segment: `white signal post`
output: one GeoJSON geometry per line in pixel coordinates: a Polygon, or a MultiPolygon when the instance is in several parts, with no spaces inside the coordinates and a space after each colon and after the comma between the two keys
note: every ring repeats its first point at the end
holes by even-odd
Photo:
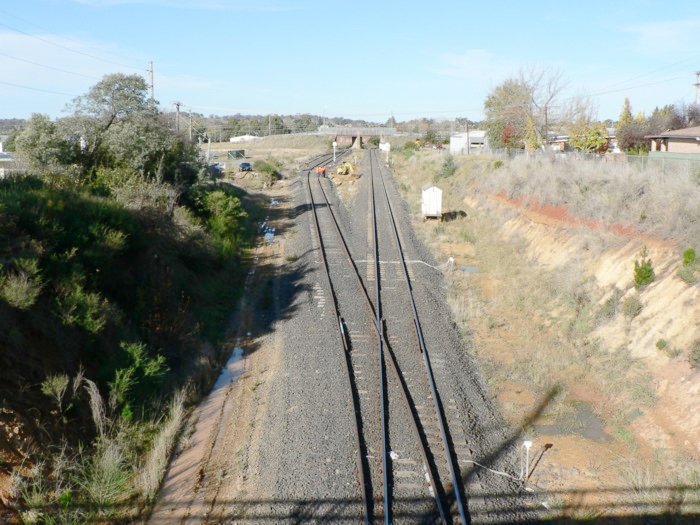
{"type": "Polygon", "coordinates": [[[337,142],[335,141],[334,140],[332,144],[333,148],[333,161],[335,164],[336,160],[336,154],[337,142]]]}

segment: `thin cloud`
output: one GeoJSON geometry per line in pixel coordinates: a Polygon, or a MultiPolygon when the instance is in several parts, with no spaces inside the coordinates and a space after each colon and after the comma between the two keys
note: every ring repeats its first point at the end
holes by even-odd
{"type": "Polygon", "coordinates": [[[662,55],[668,56],[669,53],[678,52],[686,52],[696,49],[697,43],[697,36],[700,31],[700,17],[679,20],[654,22],[633,25],[623,28],[623,32],[634,36],[633,46],[642,53],[655,56],[662,55]]]}
{"type": "Polygon", "coordinates": [[[438,58],[438,65],[436,71],[439,75],[455,78],[479,81],[494,81],[505,77],[513,72],[513,68],[512,64],[501,61],[492,53],[483,49],[473,49],[460,53],[443,53],[438,58]]]}

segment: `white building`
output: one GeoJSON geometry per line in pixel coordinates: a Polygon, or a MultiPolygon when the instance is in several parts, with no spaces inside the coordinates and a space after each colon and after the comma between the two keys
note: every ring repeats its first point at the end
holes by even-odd
{"type": "Polygon", "coordinates": [[[241,135],[243,136],[230,137],[229,142],[233,143],[240,142],[244,142],[258,140],[260,137],[249,135],[241,135]]]}
{"type": "Polygon", "coordinates": [[[11,153],[4,152],[0,151],[0,180],[6,177],[7,172],[16,167],[15,164],[14,159],[11,153]]]}
{"type": "Polygon", "coordinates": [[[424,186],[422,189],[422,215],[424,219],[429,217],[436,218],[442,218],[442,190],[435,186],[424,186]]]}
{"type": "Polygon", "coordinates": [[[485,150],[488,150],[488,143],[485,130],[469,130],[471,131],[454,134],[450,138],[449,152],[452,154],[471,153],[479,153],[485,150]]]}

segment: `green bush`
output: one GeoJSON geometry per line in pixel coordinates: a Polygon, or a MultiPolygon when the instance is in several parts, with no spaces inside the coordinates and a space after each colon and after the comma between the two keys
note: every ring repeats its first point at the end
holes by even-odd
{"type": "Polygon", "coordinates": [[[667,348],[668,344],[666,340],[662,339],[658,339],[656,343],[656,348],[663,351],[664,350],[667,348]]]}
{"type": "Polygon", "coordinates": [[[419,144],[415,141],[408,141],[404,143],[403,148],[405,150],[407,150],[414,151],[419,149],[419,144]]]}
{"type": "Polygon", "coordinates": [[[696,262],[696,253],[694,249],[692,248],[687,248],[683,253],[683,265],[686,266],[690,266],[695,264],[696,262]]]}
{"type": "Polygon", "coordinates": [[[4,276],[0,276],[0,297],[12,307],[22,310],[27,310],[34,304],[41,290],[41,286],[40,282],[35,281],[24,273],[17,273],[13,272],[4,276]]]}
{"type": "Polygon", "coordinates": [[[35,303],[42,289],[43,285],[42,279],[39,274],[38,259],[16,259],[14,262],[15,270],[4,274],[0,273],[0,298],[7,302],[12,307],[22,310],[27,310],[35,303]]]}
{"type": "Polygon", "coordinates": [[[42,393],[54,399],[56,402],[59,412],[62,412],[62,405],[64,396],[69,385],[69,377],[65,374],[59,374],[55,375],[50,375],[41,383],[41,389],[42,393]]]}
{"type": "Polygon", "coordinates": [[[493,162],[493,167],[494,169],[498,169],[502,167],[504,164],[505,163],[501,160],[497,160],[493,162]]]}
{"type": "Polygon", "coordinates": [[[452,155],[448,155],[441,167],[440,171],[434,178],[434,182],[438,182],[441,178],[442,179],[448,178],[454,175],[457,170],[457,166],[452,155]]]}
{"type": "Polygon", "coordinates": [[[90,333],[95,334],[99,333],[104,327],[107,321],[110,311],[109,302],[101,296],[99,292],[91,292],[86,290],[80,280],[76,282],[72,282],[56,299],[58,310],[64,323],[69,326],[75,326],[83,329],[90,333]]]}
{"type": "Polygon", "coordinates": [[[369,145],[376,147],[378,147],[380,143],[380,137],[378,136],[372,136],[367,141],[369,145]]]}
{"type": "Polygon", "coordinates": [[[630,319],[637,317],[641,312],[643,307],[641,302],[638,296],[634,295],[627,298],[623,301],[622,307],[622,311],[625,316],[630,319]]]}
{"type": "Polygon", "coordinates": [[[655,280],[655,274],[650,259],[643,259],[640,261],[635,261],[634,270],[634,284],[636,289],[643,288],[655,280]]]}
{"type": "Polygon", "coordinates": [[[258,160],[254,161],[253,166],[254,170],[264,175],[265,175],[265,181],[269,186],[276,180],[282,178],[281,171],[283,167],[281,161],[269,156],[266,160],[258,160]]]}
{"type": "Polygon", "coordinates": [[[125,362],[123,367],[116,370],[113,381],[109,383],[110,391],[109,401],[113,409],[121,407],[123,412],[131,413],[130,403],[134,402],[141,404],[150,396],[155,393],[155,389],[160,385],[169,369],[163,355],[158,354],[151,356],[145,344],[141,343],[131,343],[121,342],[120,347],[124,353],[122,358],[125,362]]]}

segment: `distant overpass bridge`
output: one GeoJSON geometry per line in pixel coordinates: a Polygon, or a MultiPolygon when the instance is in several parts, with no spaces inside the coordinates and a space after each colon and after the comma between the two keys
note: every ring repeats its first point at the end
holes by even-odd
{"type": "Polygon", "coordinates": [[[360,146],[367,141],[371,137],[375,136],[384,137],[396,134],[396,129],[387,127],[330,127],[320,126],[319,133],[333,136],[339,146],[360,146]]]}

